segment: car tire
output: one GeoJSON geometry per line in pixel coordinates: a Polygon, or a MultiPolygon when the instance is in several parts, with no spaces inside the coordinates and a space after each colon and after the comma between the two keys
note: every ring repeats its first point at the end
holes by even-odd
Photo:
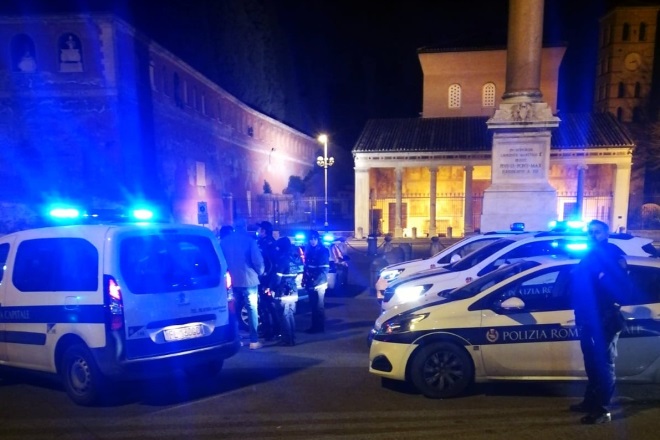
{"type": "Polygon", "coordinates": [[[474,367],[471,359],[464,349],[451,343],[441,342],[427,345],[420,348],[414,356],[409,370],[410,378],[415,388],[425,396],[431,398],[446,398],[458,395],[465,391],[472,383],[474,379],[474,367]]]}
{"type": "Polygon", "coordinates": [[[91,406],[98,402],[101,398],[106,388],[105,383],[105,379],[97,366],[89,349],[83,344],[78,343],[70,346],[65,350],[62,356],[60,368],[60,373],[65,390],[70,399],[79,405],[86,406],[91,406]]]}

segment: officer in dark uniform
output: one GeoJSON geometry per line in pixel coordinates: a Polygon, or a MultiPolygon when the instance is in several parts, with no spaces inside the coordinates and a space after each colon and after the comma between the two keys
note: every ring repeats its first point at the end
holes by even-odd
{"type": "Polygon", "coordinates": [[[271,223],[267,221],[263,221],[257,225],[258,227],[258,237],[257,242],[263,256],[265,268],[264,272],[259,279],[260,283],[259,288],[259,315],[261,319],[261,331],[263,338],[267,341],[271,341],[280,333],[279,328],[279,320],[274,297],[274,293],[271,289],[275,283],[276,273],[275,266],[276,252],[276,242],[273,236],[273,227],[271,223]]]}
{"type": "Polygon", "coordinates": [[[329,250],[321,243],[318,231],[311,231],[309,235],[309,242],[305,254],[305,262],[303,280],[303,285],[307,291],[310,302],[312,323],[310,328],[306,330],[306,333],[323,333],[325,329],[324,297],[328,284],[329,260],[329,250]]]}

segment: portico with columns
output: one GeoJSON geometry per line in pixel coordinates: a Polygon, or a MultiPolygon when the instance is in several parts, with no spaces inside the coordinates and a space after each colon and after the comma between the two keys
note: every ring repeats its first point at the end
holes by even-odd
{"type": "Polygon", "coordinates": [[[510,0],[509,47],[498,49],[421,48],[418,53],[424,75],[423,112],[420,118],[368,121],[353,149],[355,165],[355,236],[363,237],[370,233],[392,232],[395,237],[432,236],[449,232],[445,227],[451,227],[455,236],[483,231],[508,228],[512,221],[523,221],[529,229],[546,229],[548,221],[579,217],[586,219],[597,218],[607,222],[614,228],[626,228],[633,142],[628,133],[613,116],[605,113],[562,114],[556,109],[559,69],[566,48],[560,45],[542,45],[543,0],[510,0]],[[448,171],[454,179],[438,179],[448,171]],[[374,222],[378,216],[383,226],[374,222]],[[429,174],[424,182],[418,178],[429,174]]]}

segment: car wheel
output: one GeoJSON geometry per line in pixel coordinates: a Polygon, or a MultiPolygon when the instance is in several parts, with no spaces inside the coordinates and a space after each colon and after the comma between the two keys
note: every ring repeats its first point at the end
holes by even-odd
{"type": "Polygon", "coordinates": [[[461,393],[474,381],[474,367],[468,354],[462,348],[450,343],[434,343],[420,348],[412,360],[410,371],[410,377],[413,384],[424,396],[431,398],[444,398],[456,396],[461,393]]]}
{"type": "Polygon", "coordinates": [[[60,372],[65,390],[68,396],[77,404],[84,406],[89,406],[98,402],[102,395],[104,388],[104,378],[97,366],[88,348],[82,344],[74,344],[67,348],[62,356],[60,372]]]}
{"type": "MultiPolygon", "coordinates": [[[[239,329],[245,331],[249,331],[249,313],[248,315],[247,307],[243,305],[240,310],[240,312],[239,329]]],[[[262,324],[262,320],[260,314],[261,313],[257,313],[258,319],[258,329],[260,329],[262,324]]]]}

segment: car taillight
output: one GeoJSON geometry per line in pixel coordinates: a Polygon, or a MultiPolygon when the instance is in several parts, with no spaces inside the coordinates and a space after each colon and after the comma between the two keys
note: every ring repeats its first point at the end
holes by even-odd
{"type": "Polygon", "coordinates": [[[235,299],[233,294],[232,287],[231,275],[227,271],[225,275],[225,280],[227,295],[227,300],[228,308],[232,316],[235,312],[235,299]]]}
{"type": "Polygon", "coordinates": [[[227,290],[231,289],[232,287],[232,281],[231,276],[229,272],[226,272],[225,275],[225,282],[227,290]]]}
{"type": "Polygon", "coordinates": [[[105,275],[104,278],[104,291],[107,314],[107,324],[110,330],[116,331],[122,329],[124,325],[123,304],[121,289],[119,285],[113,277],[105,275]]]}

